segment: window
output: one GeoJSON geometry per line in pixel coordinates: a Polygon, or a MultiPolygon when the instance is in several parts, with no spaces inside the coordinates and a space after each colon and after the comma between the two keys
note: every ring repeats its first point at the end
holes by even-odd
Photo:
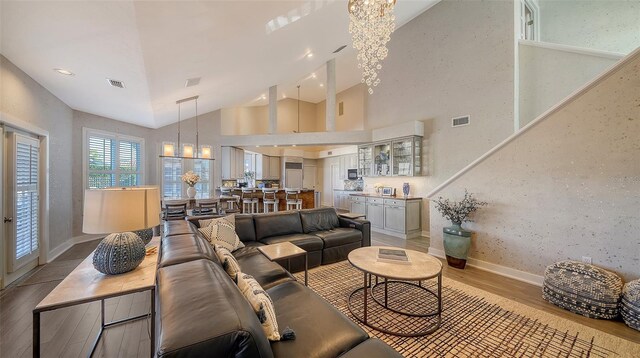
{"type": "Polygon", "coordinates": [[[85,188],[96,189],[117,186],[129,187],[143,185],[143,167],[144,139],[84,128],[85,178],[85,188]]]}
{"type": "Polygon", "coordinates": [[[521,35],[523,39],[528,40],[538,40],[538,36],[537,32],[538,30],[537,7],[536,3],[530,0],[522,0],[521,21],[521,35]]]}
{"type": "Polygon", "coordinates": [[[200,176],[200,180],[196,185],[196,198],[207,198],[211,196],[213,183],[212,182],[212,165],[210,160],[198,159],[166,158],[162,158],[162,192],[164,198],[179,198],[186,197],[186,190],[187,186],[182,182],[181,177],[185,172],[191,170],[200,176]]]}

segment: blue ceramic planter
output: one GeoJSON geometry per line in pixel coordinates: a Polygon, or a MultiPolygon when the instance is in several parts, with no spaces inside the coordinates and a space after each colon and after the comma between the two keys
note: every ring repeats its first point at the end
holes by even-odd
{"type": "Polygon", "coordinates": [[[464,269],[466,263],[471,242],[471,238],[472,232],[464,230],[459,224],[453,224],[452,226],[443,228],[443,242],[448,265],[455,268],[464,269]]]}

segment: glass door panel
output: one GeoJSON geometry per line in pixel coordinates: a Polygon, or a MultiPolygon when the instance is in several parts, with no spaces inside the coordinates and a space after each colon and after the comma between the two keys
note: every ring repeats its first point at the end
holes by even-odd
{"type": "Polygon", "coordinates": [[[374,145],[373,149],[374,161],[374,175],[379,176],[391,176],[391,159],[390,157],[391,147],[390,143],[382,143],[374,145]]]}
{"type": "Polygon", "coordinates": [[[413,162],[414,164],[413,171],[412,175],[417,176],[423,175],[422,174],[422,137],[417,137],[413,139],[414,147],[414,153],[413,162]]]}
{"type": "Polygon", "coordinates": [[[412,152],[413,142],[412,138],[396,141],[393,142],[393,176],[411,176],[412,174],[413,159],[412,152]]]}
{"type": "Polygon", "coordinates": [[[368,177],[372,176],[373,153],[372,146],[362,146],[358,148],[358,173],[360,177],[368,177]]]}

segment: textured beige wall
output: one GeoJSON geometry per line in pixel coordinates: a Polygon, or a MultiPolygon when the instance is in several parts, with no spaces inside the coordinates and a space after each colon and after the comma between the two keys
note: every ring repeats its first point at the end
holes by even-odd
{"type": "MultiPolygon", "coordinates": [[[[591,90],[545,120],[540,122],[456,180],[436,196],[459,198],[465,188],[490,204],[475,216],[475,222],[464,225],[478,234],[473,238],[470,256],[476,259],[540,275],[546,266],[558,260],[571,259],[580,260],[582,256],[592,257],[594,264],[621,273],[626,280],[640,278],[640,127],[640,54],[634,60],[591,90]]],[[[432,205],[431,228],[431,248],[442,249],[442,227],[449,224],[442,219],[432,205]]]]}
{"type": "MultiPolygon", "coordinates": [[[[225,108],[221,110],[222,119],[221,126],[222,135],[237,135],[268,134],[268,106],[239,107],[225,108]]],[[[298,130],[298,105],[295,99],[288,98],[277,101],[278,113],[277,126],[276,133],[291,133],[298,130]]],[[[324,131],[324,123],[316,118],[316,104],[304,101],[300,101],[300,132],[309,132],[324,131]]]]}
{"type": "Polygon", "coordinates": [[[152,169],[153,159],[148,156],[150,147],[156,144],[151,141],[152,129],[131,124],[83,112],[74,110],[71,136],[73,157],[72,172],[71,179],[72,177],[73,216],[73,236],[78,236],[83,235],[82,229],[83,213],[83,158],[82,154],[83,146],[83,127],[132,136],[140,137],[145,139],[145,171],[144,184],[148,184],[152,181],[155,181],[155,174],[152,169]]]}
{"type": "Polygon", "coordinates": [[[578,89],[613,65],[617,60],[599,56],[575,53],[526,45],[519,45],[520,74],[520,123],[522,127],[578,89]]]}
{"type": "Polygon", "coordinates": [[[71,138],[73,113],[72,109],[62,102],[7,59],[0,54],[0,110],[18,119],[34,125],[49,132],[50,138],[49,149],[50,165],[49,180],[50,205],[49,251],[52,251],[72,237],[72,142],[71,138]]]}
{"type": "Polygon", "coordinates": [[[640,45],[640,1],[630,1],[610,0],[606,1],[580,0],[539,0],[540,14],[540,35],[541,41],[622,53],[629,53],[640,45]]]}
{"type": "MultiPolygon", "coordinates": [[[[358,84],[336,94],[336,131],[351,131],[364,129],[364,125],[366,114],[366,101],[368,95],[365,84],[358,84]],[[338,108],[342,101],[344,111],[343,115],[339,115],[338,108]]],[[[316,104],[316,117],[322,125],[322,131],[326,126],[326,101],[322,101],[316,104]]]]}
{"type": "MultiPolygon", "coordinates": [[[[514,58],[513,4],[505,1],[442,1],[397,30],[392,36],[389,47],[389,56],[385,59],[380,75],[381,83],[367,99],[367,119],[366,128],[379,128],[393,125],[400,122],[419,120],[425,122],[424,163],[426,176],[418,178],[369,178],[364,181],[370,189],[376,181],[399,189],[405,181],[410,182],[412,195],[425,197],[427,193],[455,173],[513,133],[513,86],[514,58]],[[451,117],[471,115],[471,125],[455,128],[451,128],[451,117]]],[[[423,231],[429,231],[429,208],[426,199],[423,204],[423,231]]]]}

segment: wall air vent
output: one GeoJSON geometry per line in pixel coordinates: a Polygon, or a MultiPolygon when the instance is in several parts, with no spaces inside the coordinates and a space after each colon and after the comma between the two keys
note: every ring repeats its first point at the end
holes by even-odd
{"type": "Polygon", "coordinates": [[[470,121],[470,116],[468,115],[466,116],[452,118],[452,127],[455,127],[469,125],[470,121]]]}
{"type": "Polygon", "coordinates": [[[343,45],[341,46],[334,51],[333,53],[337,53],[343,50],[346,46],[347,45],[343,45]]]}
{"type": "Polygon", "coordinates": [[[111,79],[107,79],[108,82],[111,86],[121,88],[125,88],[124,82],[117,80],[111,79]]]}
{"type": "Polygon", "coordinates": [[[195,78],[193,78],[187,79],[185,83],[185,87],[189,87],[198,85],[200,82],[201,78],[199,77],[195,78]]]}

